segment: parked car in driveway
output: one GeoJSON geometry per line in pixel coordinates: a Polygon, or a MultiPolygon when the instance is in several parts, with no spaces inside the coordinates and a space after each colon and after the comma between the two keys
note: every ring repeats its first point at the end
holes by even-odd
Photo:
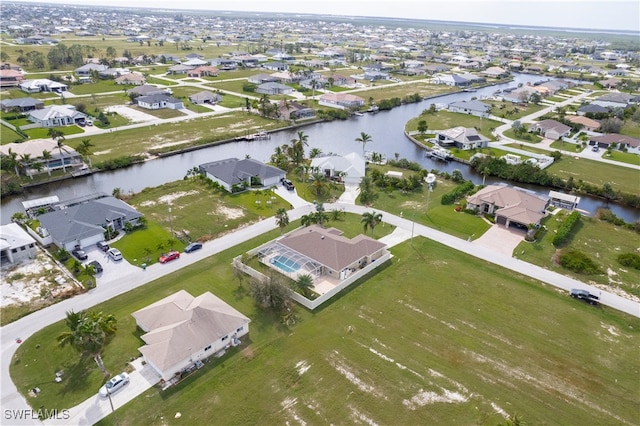
{"type": "Polygon", "coordinates": [[[103,272],[103,268],[101,264],[98,261],[94,260],[87,264],[87,266],[91,266],[93,267],[96,274],[99,273],[103,272]]]}
{"type": "Polygon", "coordinates": [[[194,243],[190,243],[185,249],[185,253],[189,253],[200,249],[202,248],[202,244],[198,242],[192,242],[194,243]]]}
{"type": "Polygon", "coordinates": [[[294,184],[289,180],[285,178],[283,178],[282,177],[281,182],[286,189],[290,191],[294,190],[295,188],[294,184]]]}
{"type": "Polygon", "coordinates": [[[100,388],[99,393],[100,396],[106,398],[108,394],[112,394],[121,389],[130,382],[129,375],[125,372],[123,372],[112,378],[100,388]]]}
{"type": "Polygon", "coordinates": [[[107,252],[110,248],[109,244],[108,244],[104,241],[99,241],[96,245],[98,248],[104,252],[107,252]]]}
{"type": "Polygon", "coordinates": [[[110,258],[115,261],[118,261],[123,259],[123,257],[121,253],[118,249],[114,248],[112,248],[108,250],[107,253],[110,258]]]}
{"type": "Polygon", "coordinates": [[[159,261],[161,263],[165,263],[172,260],[177,259],[180,257],[180,253],[176,251],[171,251],[167,253],[160,256],[159,261]]]}
{"type": "Polygon", "coordinates": [[[85,260],[89,257],[88,256],[85,251],[79,248],[74,248],[76,249],[72,250],[72,254],[78,259],[81,260],[85,260]]]}

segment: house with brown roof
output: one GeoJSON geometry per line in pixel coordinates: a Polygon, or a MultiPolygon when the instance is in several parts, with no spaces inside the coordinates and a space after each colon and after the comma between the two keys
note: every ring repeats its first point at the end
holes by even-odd
{"type": "Polygon", "coordinates": [[[219,69],[215,67],[211,66],[199,66],[187,72],[187,76],[194,78],[199,78],[207,76],[211,76],[214,77],[219,75],[219,69]]]}
{"type": "Polygon", "coordinates": [[[581,125],[584,130],[591,131],[595,131],[601,127],[601,123],[597,121],[584,116],[580,116],[576,115],[577,116],[567,116],[566,119],[571,122],[577,124],[581,125]]]}
{"type": "Polygon", "coordinates": [[[182,372],[200,363],[212,355],[222,353],[225,349],[240,344],[239,338],[249,333],[250,319],[210,292],[205,292],[196,298],[183,289],[171,295],[133,313],[136,323],[145,333],[141,337],[145,344],[138,349],[146,362],[166,381],[180,376],[182,372]]]}
{"type": "Polygon", "coordinates": [[[24,75],[20,71],[9,69],[2,69],[0,72],[0,87],[15,87],[20,85],[24,80],[24,75]]]}
{"type": "Polygon", "coordinates": [[[117,77],[114,80],[116,84],[131,85],[141,86],[145,84],[146,80],[144,76],[138,73],[133,72],[133,73],[124,74],[117,77]]]}
{"type": "Polygon", "coordinates": [[[485,214],[494,214],[496,219],[496,223],[504,226],[508,228],[512,225],[517,228],[526,230],[530,224],[539,225],[540,221],[545,216],[545,212],[550,200],[541,198],[533,194],[522,189],[503,185],[489,185],[471,196],[467,197],[467,208],[485,214]]]}
{"type": "Polygon", "coordinates": [[[351,239],[343,236],[341,231],[335,228],[324,228],[319,225],[312,225],[307,227],[300,228],[277,240],[260,251],[259,257],[261,261],[278,271],[283,272],[290,276],[296,276],[300,274],[308,274],[316,279],[324,276],[328,276],[334,279],[343,280],[359,269],[383,257],[387,252],[386,244],[365,235],[361,234],[351,239]]]}
{"type": "Polygon", "coordinates": [[[619,150],[628,150],[636,153],[640,153],[640,139],[615,133],[610,134],[606,134],[598,136],[593,136],[590,138],[589,145],[607,149],[614,146],[619,150]]]}
{"type": "Polygon", "coordinates": [[[291,101],[282,100],[278,104],[278,109],[280,114],[280,118],[284,120],[296,120],[309,118],[313,118],[316,114],[315,110],[299,103],[291,101]]]}

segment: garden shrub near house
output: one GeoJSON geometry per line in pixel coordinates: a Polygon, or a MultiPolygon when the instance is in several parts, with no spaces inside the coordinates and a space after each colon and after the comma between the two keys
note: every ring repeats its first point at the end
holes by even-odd
{"type": "Polygon", "coordinates": [[[567,217],[562,225],[561,225],[553,239],[552,244],[556,247],[565,243],[574,227],[578,222],[580,218],[580,212],[574,211],[567,217]]]}
{"type": "Polygon", "coordinates": [[[467,181],[457,186],[451,191],[443,195],[441,199],[441,204],[445,205],[449,205],[453,204],[471,192],[475,188],[475,184],[471,181],[467,181]]]}
{"type": "Polygon", "coordinates": [[[560,265],[569,270],[578,273],[591,275],[594,274],[600,274],[602,272],[596,263],[583,252],[575,249],[566,249],[568,250],[563,250],[559,257],[559,261],[560,265]]]}

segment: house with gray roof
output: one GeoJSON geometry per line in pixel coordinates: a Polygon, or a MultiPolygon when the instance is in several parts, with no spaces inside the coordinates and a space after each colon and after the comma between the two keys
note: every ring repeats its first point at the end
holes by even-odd
{"type": "Polygon", "coordinates": [[[552,119],[547,119],[539,122],[533,123],[529,128],[529,132],[541,134],[546,138],[556,140],[569,135],[571,130],[571,127],[552,119]]]}
{"type": "Polygon", "coordinates": [[[44,102],[40,100],[29,97],[25,98],[9,99],[4,99],[0,101],[0,106],[4,112],[9,112],[14,108],[21,112],[26,112],[44,108],[44,102]]]}
{"type": "Polygon", "coordinates": [[[294,90],[293,88],[279,83],[273,82],[269,82],[265,83],[259,85],[256,89],[256,93],[272,95],[285,94],[291,94],[294,90]]]}
{"type": "Polygon", "coordinates": [[[634,97],[634,96],[629,94],[618,92],[612,92],[601,96],[595,99],[592,104],[598,105],[607,108],[624,108],[628,107],[634,97]]]}
{"type": "Polygon", "coordinates": [[[96,198],[85,200],[76,204],[60,205],[57,210],[37,216],[44,234],[48,234],[55,245],[70,251],[76,246],[85,247],[91,246],[104,239],[104,233],[107,227],[117,230],[124,229],[127,223],[136,226],[143,215],[124,202],[114,197],[103,194],[99,194],[96,198]]]}
{"type": "Polygon", "coordinates": [[[166,93],[164,89],[153,85],[147,84],[142,85],[131,89],[126,92],[130,95],[134,94],[135,95],[145,96],[149,95],[166,93]]]}
{"type": "Polygon", "coordinates": [[[76,110],[74,105],[52,105],[45,108],[33,110],[29,112],[27,118],[34,123],[35,123],[42,127],[54,127],[72,125],[83,122],[87,119],[87,115],[76,110]]]}
{"type": "Polygon", "coordinates": [[[90,77],[93,71],[99,72],[107,70],[109,68],[107,65],[91,63],[88,63],[84,65],[75,69],[76,75],[81,76],[90,77]]]}
{"type": "Polygon", "coordinates": [[[481,117],[485,117],[489,115],[491,108],[489,105],[485,104],[480,101],[476,100],[466,101],[459,101],[448,104],[447,109],[452,112],[461,113],[478,116],[481,117]]]}
{"type": "Polygon", "coordinates": [[[199,166],[199,170],[209,178],[218,183],[230,192],[237,192],[252,186],[260,186],[266,188],[276,185],[285,177],[286,172],[280,169],[250,158],[239,160],[235,157],[203,164],[199,166]]]}
{"type": "Polygon", "coordinates": [[[222,100],[222,95],[218,94],[205,90],[194,94],[188,97],[189,101],[195,104],[207,104],[214,105],[222,100]]]}
{"type": "Polygon", "coordinates": [[[436,132],[436,141],[440,146],[449,147],[454,146],[460,149],[465,150],[487,147],[490,140],[481,134],[474,128],[467,128],[460,126],[436,132]]]}
{"type": "Polygon", "coordinates": [[[346,155],[327,155],[315,157],[311,161],[311,168],[315,168],[328,178],[338,179],[345,183],[354,184],[359,184],[365,175],[365,160],[361,156],[354,152],[346,155]]]}
{"type": "Polygon", "coordinates": [[[184,108],[183,102],[179,100],[164,93],[159,94],[155,94],[144,96],[140,96],[136,98],[137,105],[142,108],[154,110],[155,109],[162,109],[166,108],[171,109],[176,109],[176,110],[184,108]]]}
{"type": "Polygon", "coordinates": [[[183,372],[215,354],[219,354],[229,347],[238,345],[241,337],[248,334],[250,319],[209,291],[195,297],[183,289],[171,295],[133,313],[137,326],[146,333],[140,337],[146,344],[138,349],[146,362],[167,382],[179,377],[183,372]]]}
{"type": "Polygon", "coordinates": [[[580,107],[577,111],[577,115],[583,116],[589,114],[604,114],[609,113],[609,109],[603,106],[595,104],[588,104],[580,107]]]}

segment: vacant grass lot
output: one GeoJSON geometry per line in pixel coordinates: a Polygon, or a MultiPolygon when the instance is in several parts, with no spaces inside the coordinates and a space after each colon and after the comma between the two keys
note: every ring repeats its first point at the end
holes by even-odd
{"type": "MultiPolygon", "coordinates": [[[[95,307],[118,317],[119,332],[103,354],[110,372],[120,371],[142,343],[130,313],[183,288],[197,295],[210,290],[252,319],[250,338],[174,388],[162,393],[153,388],[118,411],[118,425],[179,423],[173,416],[180,411],[183,424],[211,423],[213,417],[216,424],[352,423],[401,424],[473,424],[494,425],[505,421],[500,413],[517,414],[529,424],[635,424],[637,413],[635,401],[639,388],[636,372],[640,367],[636,349],[640,320],[603,308],[595,308],[577,301],[560,292],[422,238],[396,247],[389,265],[314,314],[300,310],[298,324],[289,328],[257,309],[235,279],[229,266],[232,257],[268,239],[264,236],[95,307]]],[[[20,346],[11,374],[21,390],[38,384],[42,391],[34,403],[45,408],[73,405],[95,394],[100,384],[100,374],[91,359],[82,362],[70,349],[57,349],[54,339],[65,327],[59,322],[34,335],[20,346]],[[66,380],[61,384],[41,382],[63,366],[66,380]],[[73,380],[75,374],[83,374],[82,380],[73,380]]],[[[109,417],[99,424],[113,424],[109,417]]]]}
{"type": "Polygon", "coordinates": [[[23,137],[13,130],[3,125],[1,126],[0,133],[0,145],[3,145],[15,142],[19,142],[23,140],[23,137]]]}
{"type": "Polygon", "coordinates": [[[259,129],[269,130],[284,127],[287,123],[265,119],[257,115],[237,112],[231,112],[226,114],[209,117],[192,119],[187,122],[166,123],[161,125],[122,130],[112,134],[104,134],[91,136],[91,142],[95,145],[92,149],[93,154],[91,157],[94,164],[107,160],[127,155],[133,155],[153,151],[159,151],[182,148],[240,136],[259,129]]]}
{"type": "Polygon", "coordinates": [[[574,273],[560,266],[557,260],[558,250],[553,246],[552,241],[556,231],[566,217],[566,212],[562,212],[555,216],[548,216],[542,223],[547,226],[547,231],[542,233],[535,243],[522,242],[514,251],[520,259],[558,272],[564,275],[571,276],[581,281],[593,284],[605,285],[614,290],[619,288],[630,294],[640,297],[640,271],[629,267],[625,267],[617,262],[617,255],[624,253],[638,253],[638,234],[630,230],[615,226],[592,217],[583,217],[572,234],[567,244],[561,248],[575,249],[585,253],[601,268],[602,274],[587,275],[574,273]]]}
{"type": "Polygon", "coordinates": [[[378,88],[352,92],[353,94],[363,98],[367,102],[371,97],[376,102],[385,99],[391,99],[395,97],[403,98],[408,94],[418,93],[423,97],[431,97],[454,92],[458,90],[444,85],[435,85],[429,83],[425,80],[406,84],[390,86],[382,86],[378,88]]]}

